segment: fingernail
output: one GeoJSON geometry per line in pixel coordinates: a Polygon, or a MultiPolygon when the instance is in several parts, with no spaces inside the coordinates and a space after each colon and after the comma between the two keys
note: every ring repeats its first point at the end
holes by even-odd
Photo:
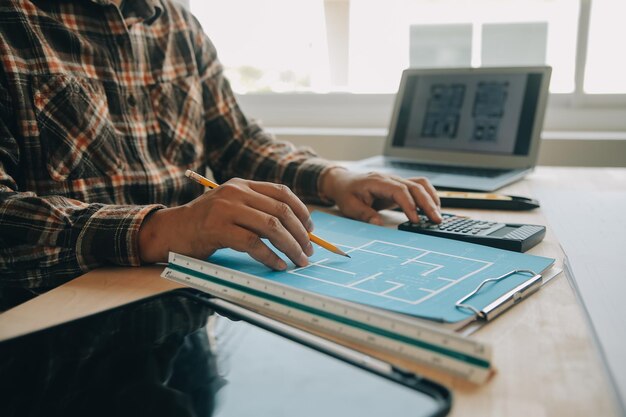
{"type": "Polygon", "coordinates": [[[276,264],[276,269],[279,270],[285,270],[287,269],[287,265],[283,260],[279,260],[276,264]]]}
{"type": "Polygon", "coordinates": [[[308,243],[305,250],[306,255],[311,256],[313,255],[314,251],[314,249],[311,243],[312,242],[308,242],[308,243]]]}
{"type": "Polygon", "coordinates": [[[306,253],[302,252],[299,257],[298,260],[298,266],[304,267],[302,266],[307,266],[309,262],[308,261],[308,257],[304,254],[306,253]]]}
{"type": "Polygon", "coordinates": [[[369,222],[371,224],[382,226],[382,222],[380,218],[376,217],[374,217],[370,219],[369,222]]]}
{"type": "Polygon", "coordinates": [[[306,227],[307,231],[312,232],[314,230],[314,226],[313,222],[311,218],[310,217],[307,221],[306,227]]]}

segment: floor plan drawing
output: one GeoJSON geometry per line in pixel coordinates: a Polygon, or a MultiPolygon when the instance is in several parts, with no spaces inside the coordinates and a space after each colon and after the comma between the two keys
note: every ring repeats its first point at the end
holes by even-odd
{"type": "Polygon", "coordinates": [[[507,97],[508,82],[479,82],[475,98],[472,113],[474,121],[472,140],[493,142],[497,140],[498,136],[498,132],[501,120],[504,115],[504,109],[507,97]]]}
{"type": "Polygon", "coordinates": [[[423,122],[421,136],[431,138],[446,138],[453,139],[457,136],[466,86],[462,84],[445,84],[439,83],[431,86],[425,117],[423,122]]]}
{"type": "Polygon", "coordinates": [[[348,289],[358,291],[404,303],[416,305],[445,291],[457,283],[489,267],[492,263],[481,260],[458,256],[377,240],[373,240],[364,245],[353,247],[337,244],[352,257],[353,261],[344,269],[328,265],[329,258],[323,258],[305,267],[293,269],[289,273],[305,278],[323,282],[348,289]]]}
{"type": "MultiPolygon", "coordinates": [[[[350,255],[350,259],[333,253],[317,246],[307,266],[299,267],[285,259],[289,267],[285,270],[273,270],[251,258],[248,254],[228,249],[221,250],[209,258],[212,263],[252,276],[263,278],[282,285],[313,293],[420,317],[449,322],[464,320],[468,316],[468,312],[457,309],[454,303],[473,290],[483,281],[517,269],[543,270],[554,260],[457,241],[390,229],[314,211],[311,216],[315,225],[315,232],[350,255]]],[[[473,300],[479,306],[492,301],[500,295],[526,281],[528,276],[521,274],[490,286],[473,300]]]]}

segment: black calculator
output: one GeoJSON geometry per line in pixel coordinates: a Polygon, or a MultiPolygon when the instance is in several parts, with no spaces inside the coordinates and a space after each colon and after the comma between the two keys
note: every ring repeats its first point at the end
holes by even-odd
{"type": "Polygon", "coordinates": [[[524,252],[542,241],[546,232],[545,226],[524,224],[510,224],[479,220],[447,213],[442,213],[443,221],[439,224],[432,223],[425,215],[420,214],[420,223],[404,222],[397,227],[401,230],[474,243],[519,252],[524,252]]]}

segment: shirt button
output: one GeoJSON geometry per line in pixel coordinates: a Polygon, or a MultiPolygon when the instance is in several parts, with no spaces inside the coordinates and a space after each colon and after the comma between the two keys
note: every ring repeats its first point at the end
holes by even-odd
{"type": "Polygon", "coordinates": [[[136,97],[135,99],[134,95],[130,94],[127,98],[127,102],[131,107],[135,107],[137,104],[136,97]]]}

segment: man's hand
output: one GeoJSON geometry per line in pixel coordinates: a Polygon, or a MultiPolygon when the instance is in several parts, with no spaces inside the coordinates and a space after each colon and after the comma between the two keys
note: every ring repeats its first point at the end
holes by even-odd
{"type": "Polygon", "coordinates": [[[334,201],[343,214],[349,217],[375,224],[382,225],[382,220],[377,210],[400,206],[411,222],[419,223],[419,217],[416,210],[419,206],[434,223],[441,223],[440,202],[435,189],[426,178],[419,178],[405,179],[388,175],[376,173],[361,174],[351,172],[342,168],[333,168],[322,177],[321,194],[334,201]]]}
{"type": "Polygon", "coordinates": [[[273,269],[284,270],[287,266],[260,238],[266,238],[298,266],[306,266],[313,251],[308,235],[313,226],[306,206],[284,185],[238,179],[233,179],[208,192],[183,206],[159,210],[143,221],[139,234],[139,250],[142,261],[147,263],[167,261],[168,252],[172,251],[202,259],[208,257],[220,248],[232,248],[238,251],[246,252],[255,259],[273,269]]]}

